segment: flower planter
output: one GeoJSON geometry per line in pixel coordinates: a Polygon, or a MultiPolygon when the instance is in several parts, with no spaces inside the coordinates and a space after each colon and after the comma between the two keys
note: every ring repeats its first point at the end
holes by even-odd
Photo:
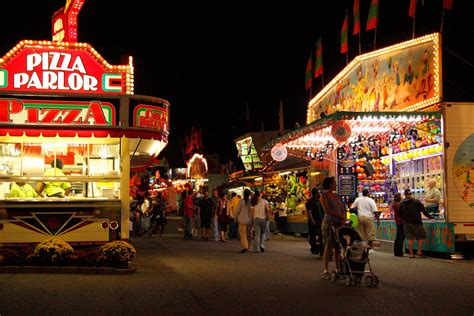
{"type": "Polygon", "coordinates": [[[137,270],[134,268],[117,269],[112,267],[73,267],[51,266],[0,266],[0,273],[11,274],[17,274],[21,273],[30,274],[99,274],[118,275],[134,274],[137,270]]]}

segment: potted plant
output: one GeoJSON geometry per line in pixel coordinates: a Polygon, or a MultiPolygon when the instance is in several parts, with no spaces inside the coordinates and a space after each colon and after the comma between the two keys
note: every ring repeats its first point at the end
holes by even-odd
{"type": "Polygon", "coordinates": [[[59,239],[52,238],[44,241],[37,245],[32,254],[31,259],[41,265],[60,265],[65,263],[69,257],[73,254],[74,250],[68,243],[64,241],[59,239]]]}
{"type": "Polygon", "coordinates": [[[133,246],[128,243],[124,241],[116,240],[118,241],[113,241],[106,244],[101,247],[98,259],[100,264],[117,268],[127,268],[129,263],[133,259],[136,254],[136,250],[133,246]]]}

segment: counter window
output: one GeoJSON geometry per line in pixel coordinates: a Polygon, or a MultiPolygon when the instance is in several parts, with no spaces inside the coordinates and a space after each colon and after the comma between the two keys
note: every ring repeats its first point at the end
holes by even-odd
{"type": "Polygon", "coordinates": [[[67,142],[38,139],[38,142],[22,141],[8,141],[0,142],[0,199],[19,198],[62,198],[66,197],[73,198],[95,198],[118,199],[120,186],[120,140],[106,139],[106,143],[93,143],[67,142]]]}

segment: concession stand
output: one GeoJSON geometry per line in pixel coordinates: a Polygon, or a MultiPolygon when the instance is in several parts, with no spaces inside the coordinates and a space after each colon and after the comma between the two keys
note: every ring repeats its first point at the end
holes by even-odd
{"type": "Polygon", "coordinates": [[[165,100],[150,96],[134,95],[134,70],[132,57],[125,65],[110,65],[90,44],[77,42],[77,21],[67,17],[77,15],[84,1],[68,1],[65,8],[61,8],[53,17],[53,41],[22,40],[0,59],[0,246],[22,243],[38,243],[52,236],[74,244],[99,244],[118,239],[128,239],[130,224],[129,192],[130,170],[136,164],[152,161],[167,144],[169,129],[169,103],[165,100]],[[42,186],[61,185],[65,192],[54,196],[48,195],[46,190],[26,195],[14,193],[13,187],[37,189],[42,186]],[[57,164],[58,159],[62,161],[62,166],[57,164]]]}
{"type": "Polygon", "coordinates": [[[441,194],[439,213],[435,214],[435,220],[423,220],[427,235],[423,250],[452,253],[457,243],[474,239],[474,229],[469,230],[474,220],[471,172],[473,168],[472,161],[472,147],[474,124],[467,117],[472,118],[474,106],[468,103],[461,104],[442,102],[441,34],[435,33],[389,47],[358,56],[310,101],[307,114],[307,125],[284,135],[266,144],[263,149],[264,153],[268,153],[277,146],[284,146],[288,152],[295,156],[319,163],[337,180],[337,192],[348,206],[364,189],[368,189],[378,208],[380,220],[376,222],[378,240],[390,246],[396,235],[394,216],[390,208],[395,193],[410,189],[423,203],[428,181],[434,179],[441,194]]]}

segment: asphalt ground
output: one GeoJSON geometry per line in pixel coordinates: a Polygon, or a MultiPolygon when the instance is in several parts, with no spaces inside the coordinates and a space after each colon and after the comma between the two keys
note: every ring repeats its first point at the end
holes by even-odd
{"type": "Polygon", "coordinates": [[[225,242],[203,241],[199,238],[187,242],[172,224],[168,226],[163,236],[137,237],[132,242],[139,252],[132,266],[137,267],[137,272],[130,275],[0,274],[0,315],[228,315],[474,315],[474,262],[424,258],[395,257],[388,253],[376,252],[370,255],[370,263],[380,282],[377,288],[368,288],[364,285],[346,286],[342,280],[335,283],[320,279],[323,264],[320,258],[309,253],[309,245],[305,239],[288,236],[272,235],[265,253],[241,253],[238,239],[225,242]]]}

